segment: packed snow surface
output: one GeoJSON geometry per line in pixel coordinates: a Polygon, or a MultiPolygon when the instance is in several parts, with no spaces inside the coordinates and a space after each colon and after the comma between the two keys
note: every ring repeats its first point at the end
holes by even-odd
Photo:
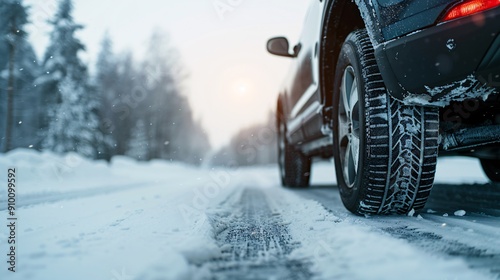
{"type": "MultiPolygon", "coordinates": [[[[17,264],[15,274],[7,270],[5,241],[0,244],[0,252],[4,259],[0,267],[0,279],[35,279],[39,280],[94,279],[348,279],[494,279],[496,274],[490,269],[494,264],[479,268],[466,258],[442,254],[451,243],[458,247],[457,238],[475,248],[486,242],[491,248],[480,248],[496,262],[500,249],[500,233],[494,230],[498,217],[483,224],[460,219],[471,216],[479,222],[486,217],[468,213],[465,217],[443,217],[443,209],[434,206],[416,217],[357,217],[345,211],[338,197],[332,163],[314,164],[312,190],[289,190],[280,187],[276,166],[227,169],[198,168],[164,161],[139,162],[123,157],[115,157],[111,163],[89,161],[74,154],[61,156],[27,150],[18,150],[0,156],[1,181],[6,182],[6,168],[16,168],[18,197],[17,264]],[[427,230],[441,239],[428,240],[427,230]]],[[[487,182],[476,161],[468,159],[446,159],[438,167],[437,184],[475,184],[487,182]]],[[[0,220],[7,222],[5,187],[0,192],[0,220]]],[[[7,240],[8,232],[2,226],[0,240],[7,240]]]]}

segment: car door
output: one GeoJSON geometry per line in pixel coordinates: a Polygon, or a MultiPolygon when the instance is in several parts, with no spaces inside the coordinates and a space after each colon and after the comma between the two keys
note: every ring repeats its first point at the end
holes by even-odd
{"type": "Polygon", "coordinates": [[[297,130],[302,130],[300,134],[304,135],[306,140],[311,140],[321,134],[322,120],[320,112],[321,108],[321,100],[319,90],[319,73],[318,69],[319,59],[319,42],[321,31],[321,23],[323,12],[324,1],[317,0],[313,0],[307,14],[300,41],[296,48],[299,48],[296,69],[289,93],[288,102],[289,108],[291,108],[289,130],[292,133],[297,130]]]}

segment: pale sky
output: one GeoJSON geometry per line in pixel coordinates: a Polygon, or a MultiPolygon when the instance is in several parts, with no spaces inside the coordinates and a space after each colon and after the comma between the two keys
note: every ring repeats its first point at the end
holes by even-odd
{"type": "MultiPolygon", "coordinates": [[[[183,86],[190,101],[196,117],[208,132],[212,145],[217,148],[229,141],[230,137],[240,129],[251,124],[264,121],[269,111],[275,106],[277,93],[290,64],[290,59],[271,56],[266,52],[265,45],[268,38],[279,35],[287,36],[293,45],[298,39],[308,4],[312,0],[133,0],[74,0],[74,17],[76,22],[86,26],[77,35],[87,47],[87,52],[81,55],[83,60],[93,65],[100,47],[100,43],[106,30],[110,33],[116,53],[131,49],[137,60],[143,56],[149,37],[156,27],[170,34],[172,43],[180,53],[182,63],[189,75],[183,86]],[[226,10],[216,10],[215,6],[228,8],[226,10]]],[[[28,28],[31,41],[41,59],[48,41],[48,34],[51,29],[45,22],[52,17],[56,9],[57,0],[27,0],[23,2],[31,7],[31,24],[28,28]]]]}

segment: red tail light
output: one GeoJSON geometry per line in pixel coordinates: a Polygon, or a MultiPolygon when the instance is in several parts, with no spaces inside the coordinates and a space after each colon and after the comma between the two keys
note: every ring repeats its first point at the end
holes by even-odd
{"type": "Polygon", "coordinates": [[[500,0],[471,0],[462,2],[452,7],[445,15],[441,21],[447,21],[471,15],[480,12],[500,6],[500,0]]]}

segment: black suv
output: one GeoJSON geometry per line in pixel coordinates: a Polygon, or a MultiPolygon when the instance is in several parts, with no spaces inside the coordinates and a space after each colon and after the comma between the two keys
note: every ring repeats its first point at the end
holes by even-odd
{"type": "Polygon", "coordinates": [[[343,203],[351,212],[358,214],[403,214],[423,208],[433,185],[438,155],[459,155],[479,158],[486,174],[493,182],[500,182],[500,97],[500,0],[467,0],[463,1],[437,0],[311,0],[300,42],[290,50],[287,38],[279,37],[269,40],[267,47],[271,54],[294,58],[294,64],[280,93],[277,105],[277,120],[279,135],[279,161],[283,185],[290,187],[308,187],[312,157],[334,157],[337,179],[343,203]]]}

